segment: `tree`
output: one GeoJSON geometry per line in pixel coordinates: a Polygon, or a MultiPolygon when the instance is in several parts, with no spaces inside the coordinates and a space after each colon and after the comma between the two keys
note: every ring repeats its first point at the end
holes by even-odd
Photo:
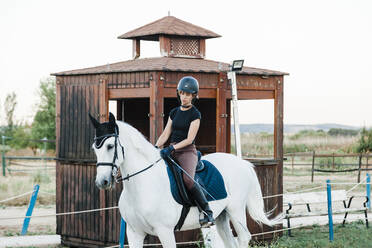
{"type": "Polygon", "coordinates": [[[358,140],[357,151],[359,153],[367,153],[372,152],[372,128],[368,130],[364,127],[361,132],[359,142],[358,140]]]}
{"type": "Polygon", "coordinates": [[[17,99],[15,92],[13,92],[8,94],[7,95],[4,104],[5,116],[6,122],[6,126],[4,132],[5,136],[9,136],[11,137],[13,133],[15,124],[14,121],[14,113],[16,108],[17,102],[16,97],[17,99]]]}
{"type": "MultiPolygon", "coordinates": [[[[55,79],[50,77],[42,81],[41,79],[38,93],[40,97],[39,103],[37,105],[37,111],[33,120],[31,132],[32,139],[42,139],[46,137],[49,140],[55,140],[55,118],[56,94],[55,79]]],[[[55,143],[49,143],[48,146],[50,148],[55,149],[55,143]]],[[[42,148],[42,143],[40,143],[39,147],[42,148]]]]}
{"type": "Polygon", "coordinates": [[[30,126],[26,124],[21,124],[19,125],[18,125],[13,129],[12,138],[9,142],[9,143],[12,147],[17,149],[26,148],[31,146],[30,141],[31,136],[30,135],[30,126]]]}

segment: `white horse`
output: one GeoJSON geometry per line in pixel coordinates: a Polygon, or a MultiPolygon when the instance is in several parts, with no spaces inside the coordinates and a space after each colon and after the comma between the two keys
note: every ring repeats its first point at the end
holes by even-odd
{"type": "MultiPolygon", "coordinates": [[[[101,189],[109,189],[115,183],[113,179],[116,169],[116,165],[120,166],[122,176],[132,175],[129,180],[123,181],[123,191],[120,196],[119,205],[120,212],[127,224],[127,231],[128,243],[131,248],[143,247],[144,238],[148,234],[158,236],[164,248],[176,248],[176,243],[174,233],[174,229],[180,217],[182,206],[175,201],[170,190],[170,182],[167,174],[166,163],[160,157],[159,151],[137,130],[128,124],[120,121],[116,121],[114,116],[110,112],[110,121],[101,124],[91,116],[92,122],[96,129],[96,135],[100,134],[93,146],[97,159],[97,166],[96,185],[101,189]],[[102,125],[113,125],[117,127],[116,135],[111,130],[111,134],[102,125]]],[[[249,162],[227,153],[212,153],[201,158],[207,160],[216,166],[223,177],[227,193],[227,198],[209,203],[216,220],[216,228],[224,243],[225,247],[247,247],[251,237],[246,221],[246,209],[255,221],[271,226],[282,223],[282,216],[269,220],[265,212],[261,189],[253,165],[249,162]],[[231,220],[238,236],[238,245],[233,236],[229,224],[231,220]]],[[[199,210],[192,206],[181,230],[188,230],[200,228],[199,219],[199,210]]]]}

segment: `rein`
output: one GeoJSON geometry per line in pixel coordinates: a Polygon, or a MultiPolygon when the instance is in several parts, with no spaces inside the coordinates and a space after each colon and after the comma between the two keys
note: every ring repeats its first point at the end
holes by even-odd
{"type": "Polygon", "coordinates": [[[118,182],[128,180],[129,182],[129,178],[137,175],[151,168],[152,167],[162,159],[163,158],[159,158],[159,159],[147,167],[135,173],[131,174],[132,175],[127,174],[127,176],[123,178],[120,175],[119,177],[115,179],[116,183],[120,183],[118,182]]]}
{"type": "MultiPolygon", "coordinates": [[[[95,143],[96,148],[101,148],[106,139],[113,137],[115,138],[115,148],[113,160],[110,164],[110,162],[104,162],[96,163],[96,167],[103,166],[111,166],[112,168],[112,175],[115,180],[116,183],[127,180],[129,181],[129,178],[133,177],[149,169],[159,162],[162,158],[160,158],[153,163],[147,167],[139,171],[132,174],[127,174],[127,176],[123,178],[122,176],[117,177],[117,173],[119,169],[117,165],[115,163],[116,159],[118,159],[117,147],[118,135],[117,126],[115,129],[115,133],[113,134],[108,134],[97,137],[94,138],[94,142],[95,141],[99,139],[102,139],[98,146],[95,143]]],[[[123,158],[124,160],[124,147],[120,144],[120,140],[119,139],[119,144],[122,149],[123,158]]]]}

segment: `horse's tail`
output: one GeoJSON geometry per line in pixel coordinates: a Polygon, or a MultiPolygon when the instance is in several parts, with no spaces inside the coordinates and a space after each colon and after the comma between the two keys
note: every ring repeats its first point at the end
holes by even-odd
{"type": "Polygon", "coordinates": [[[253,166],[249,166],[249,173],[250,173],[249,177],[251,181],[250,186],[248,190],[248,194],[246,206],[250,215],[256,222],[265,224],[271,226],[275,225],[282,224],[282,220],[284,219],[284,215],[280,214],[271,220],[267,218],[272,214],[276,207],[269,212],[265,213],[264,208],[264,203],[261,188],[255,171],[253,166]]]}

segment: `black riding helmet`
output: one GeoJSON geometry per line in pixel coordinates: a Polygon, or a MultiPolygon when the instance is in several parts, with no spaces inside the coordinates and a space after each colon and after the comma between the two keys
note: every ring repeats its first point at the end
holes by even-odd
{"type": "Polygon", "coordinates": [[[178,84],[177,88],[177,92],[180,91],[188,92],[189,93],[193,94],[197,94],[199,90],[199,84],[197,80],[194,77],[190,76],[186,76],[182,78],[181,78],[178,84]]]}
{"type": "Polygon", "coordinates": [[[179,102],[180,103],[181,103],[180,98],[178,92],[181,91],[187,92],[192,94],[196,96],[194,97],[193,98],[192,103],[193,105],[198,97],[197,96],[199,89],[199,84],[197,80],[194,77],[190,76],[186,76],[182,78],[181,78],[178,84],[177,89],[177,98],[179,102]]]}

